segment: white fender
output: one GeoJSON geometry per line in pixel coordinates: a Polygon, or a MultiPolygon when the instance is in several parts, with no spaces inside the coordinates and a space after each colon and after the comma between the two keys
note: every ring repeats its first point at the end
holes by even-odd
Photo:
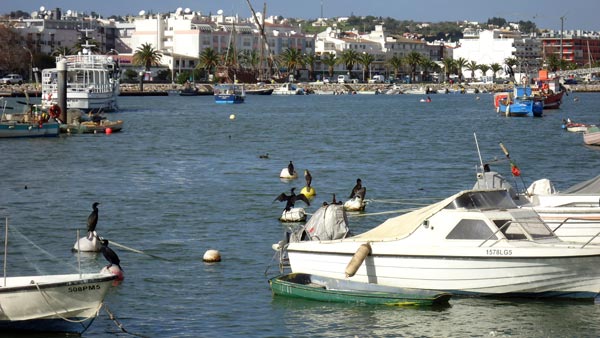
{"type": "Polygon", "coordinates": [[[90,252],[99,252],[100,250],[101,244],[99,240],[98,242],[96,230],[95,232],[94,230],[92,240],[88,239],[87,234],[85,235],[87,236],[82,237],[76,242],[75,243],[73,247],[73,251],[90,252]]]}
{"type": "Polygon", "coordinates": [[[286,167],[282,169],[280,173],[280,178],[287,179],[295,179],[298,177],[296,171],[294,171],[292,175],[290,175],[287,167],[286,167]]]}
{"type": "Polygon", "coordinates": [[[366,258],[371,252],[371,247],[369,243],[361,244],[353,256],[351,260],[348,264],[345,270],[345,274],[346,278],[354,276],[355,274],[366,258]]]}
{"type": "Polygon", "coordinates": [[[280,218],[280,221],[285,222],[298,222],[305,221],[306,219],[306,213],[304,209],[305,208],[292,208],[288,211],[284,210],[280,218]]]}

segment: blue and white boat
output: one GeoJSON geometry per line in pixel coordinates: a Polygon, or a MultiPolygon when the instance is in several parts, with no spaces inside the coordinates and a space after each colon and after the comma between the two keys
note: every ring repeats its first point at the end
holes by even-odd
{"type": "Polygon", "coordinates": [[[5,100],[0,117],[0,138],[21,138],[25,137],[29,138],[34,137],[57,137],[59,134],[59,123],[47,113],[40,111],[34,111],[28,110],[22,113],[6,113],[6,102],[5,100]]]}
{"type": "Polygon", "coordinates": [[[512,93],[497,93],[494,97],[495,106],[498,113],[503,113],[507,116],[520,116],[539,117],[543,115],[543,109],[544,103],[542,98],[534,95],[531,87],[525,86],[515,86],[512,93]]]}
{"type": "Polygon", "coordinates": [[[233,84],[223,84],[215,86],[214,92],[215,102],[221,104],[230,104],[243,103],[245,99],[245,91],[243,85],[233,84]]]}

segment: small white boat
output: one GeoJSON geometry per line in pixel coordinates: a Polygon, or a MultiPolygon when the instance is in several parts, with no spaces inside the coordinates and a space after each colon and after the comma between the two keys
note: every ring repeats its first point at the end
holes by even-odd
{"type": "Polygon", "coordinates": [[[291,272],[306,273],[342,279],[346,278],[365,283],[449,292],[453,294],[506,297],[556,297],[594,300],[600,293],[600,246],[566,243],[557,238],[532,209],[518,208],[506,190],[470,191],[460,192],[442,201],[415,211],[392,218],[369,231],[352,237],[330,240],[308,240],[288,243],[283,253],[288,256],[291,272]]]}
{"type": "Polygon", "coordinates": [[[304,95],[305,93],[304,89],[303,89],[292,83],[285,83],[279,87],[274,89],[272,93],[272,95],[304,95]]]}

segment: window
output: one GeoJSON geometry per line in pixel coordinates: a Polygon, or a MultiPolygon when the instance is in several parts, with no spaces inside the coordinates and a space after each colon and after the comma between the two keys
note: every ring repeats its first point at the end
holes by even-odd
{"type": "Polygon", "coordinates": [[[497,239],[496,235],[492,236],[493,232],[484,220],[472,219],[462,219],[447,236],[446,239],[451,239],[468,240],[479,239],[483,240],[488,239],[497,239]]]}

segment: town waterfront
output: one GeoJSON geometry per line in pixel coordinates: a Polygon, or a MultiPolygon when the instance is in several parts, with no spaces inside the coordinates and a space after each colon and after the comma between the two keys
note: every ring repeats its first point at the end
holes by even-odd
{"type": "MultiPolygon", "coordinates": [[[[264,275],[274,253],[270,246],[282,238],[286,226],[278,221],[284,204],[272,201],[279,193],[303,186],[302,171],[309,168],[317,195],[307,210],[311,214],[334,193],[344,201],[359,176],[371,201],[363,215],[350,214],[350,228],[356,233],[370,229],[396,214],[381,214],[390,210],[400,212],[441,199],[473,185],[479,160],[473,134],[476,133],[484,162],[505,158],[498,144],[502,141],[521,170],[524,184],[540,178],[550,178],[559,190],[599,175],[600,148],[583,146],[581,135],[561,130],[561,119],[600,124],[600,93],[570,93],[560,110],[546,111],[543,118],[508,118],[494,112],[492,94],[431,94],[432,103],[422,103],[419,95],[372,95],[248,96],[244,105],[216,105],[212,96],[119,97],[120,112],[108,114],[108,118],[126,121],[122,133],[63,136],[55,139],[7,139],[0,141],[1,171],[0,215],[19,233],[11,231],[7,270],[10,275],[71,272],[78,266],[77,255],[70,252],[79,230],[84,233],[92,202],[101,202],[97,232],[112,241],[161,258],[132,252],[111,244],[120,257],[126,280],[110,292],[105,303],[128,332],[149,337],[466,337],[589,337],[600,337],[600,305],[570,301],[452,298],[448,308],[410,308],[332,304],[272,297],[266,280],[278,272],[274,266],[264,275]],[[279,172],[292,159],[301,177],[293,182],[281,182],[279,172]],[[207,249],[219,249],[223,259],[221,263],[205,264],[201,258],[207,249]],[[258,158],[268,152],[269,159],[258,158]]],[[[126,337],[103,310],[83,337],[126,337]]],[[[102,256],[88,255],[81,257],[82,269],[96,271],[107,264],[102,256]]],[[[491,167],[509,177],[509,163],[500,161],[491,167]]],[[[8,98],[9,106],[17,106],[17,98],[8,98]]]]}

